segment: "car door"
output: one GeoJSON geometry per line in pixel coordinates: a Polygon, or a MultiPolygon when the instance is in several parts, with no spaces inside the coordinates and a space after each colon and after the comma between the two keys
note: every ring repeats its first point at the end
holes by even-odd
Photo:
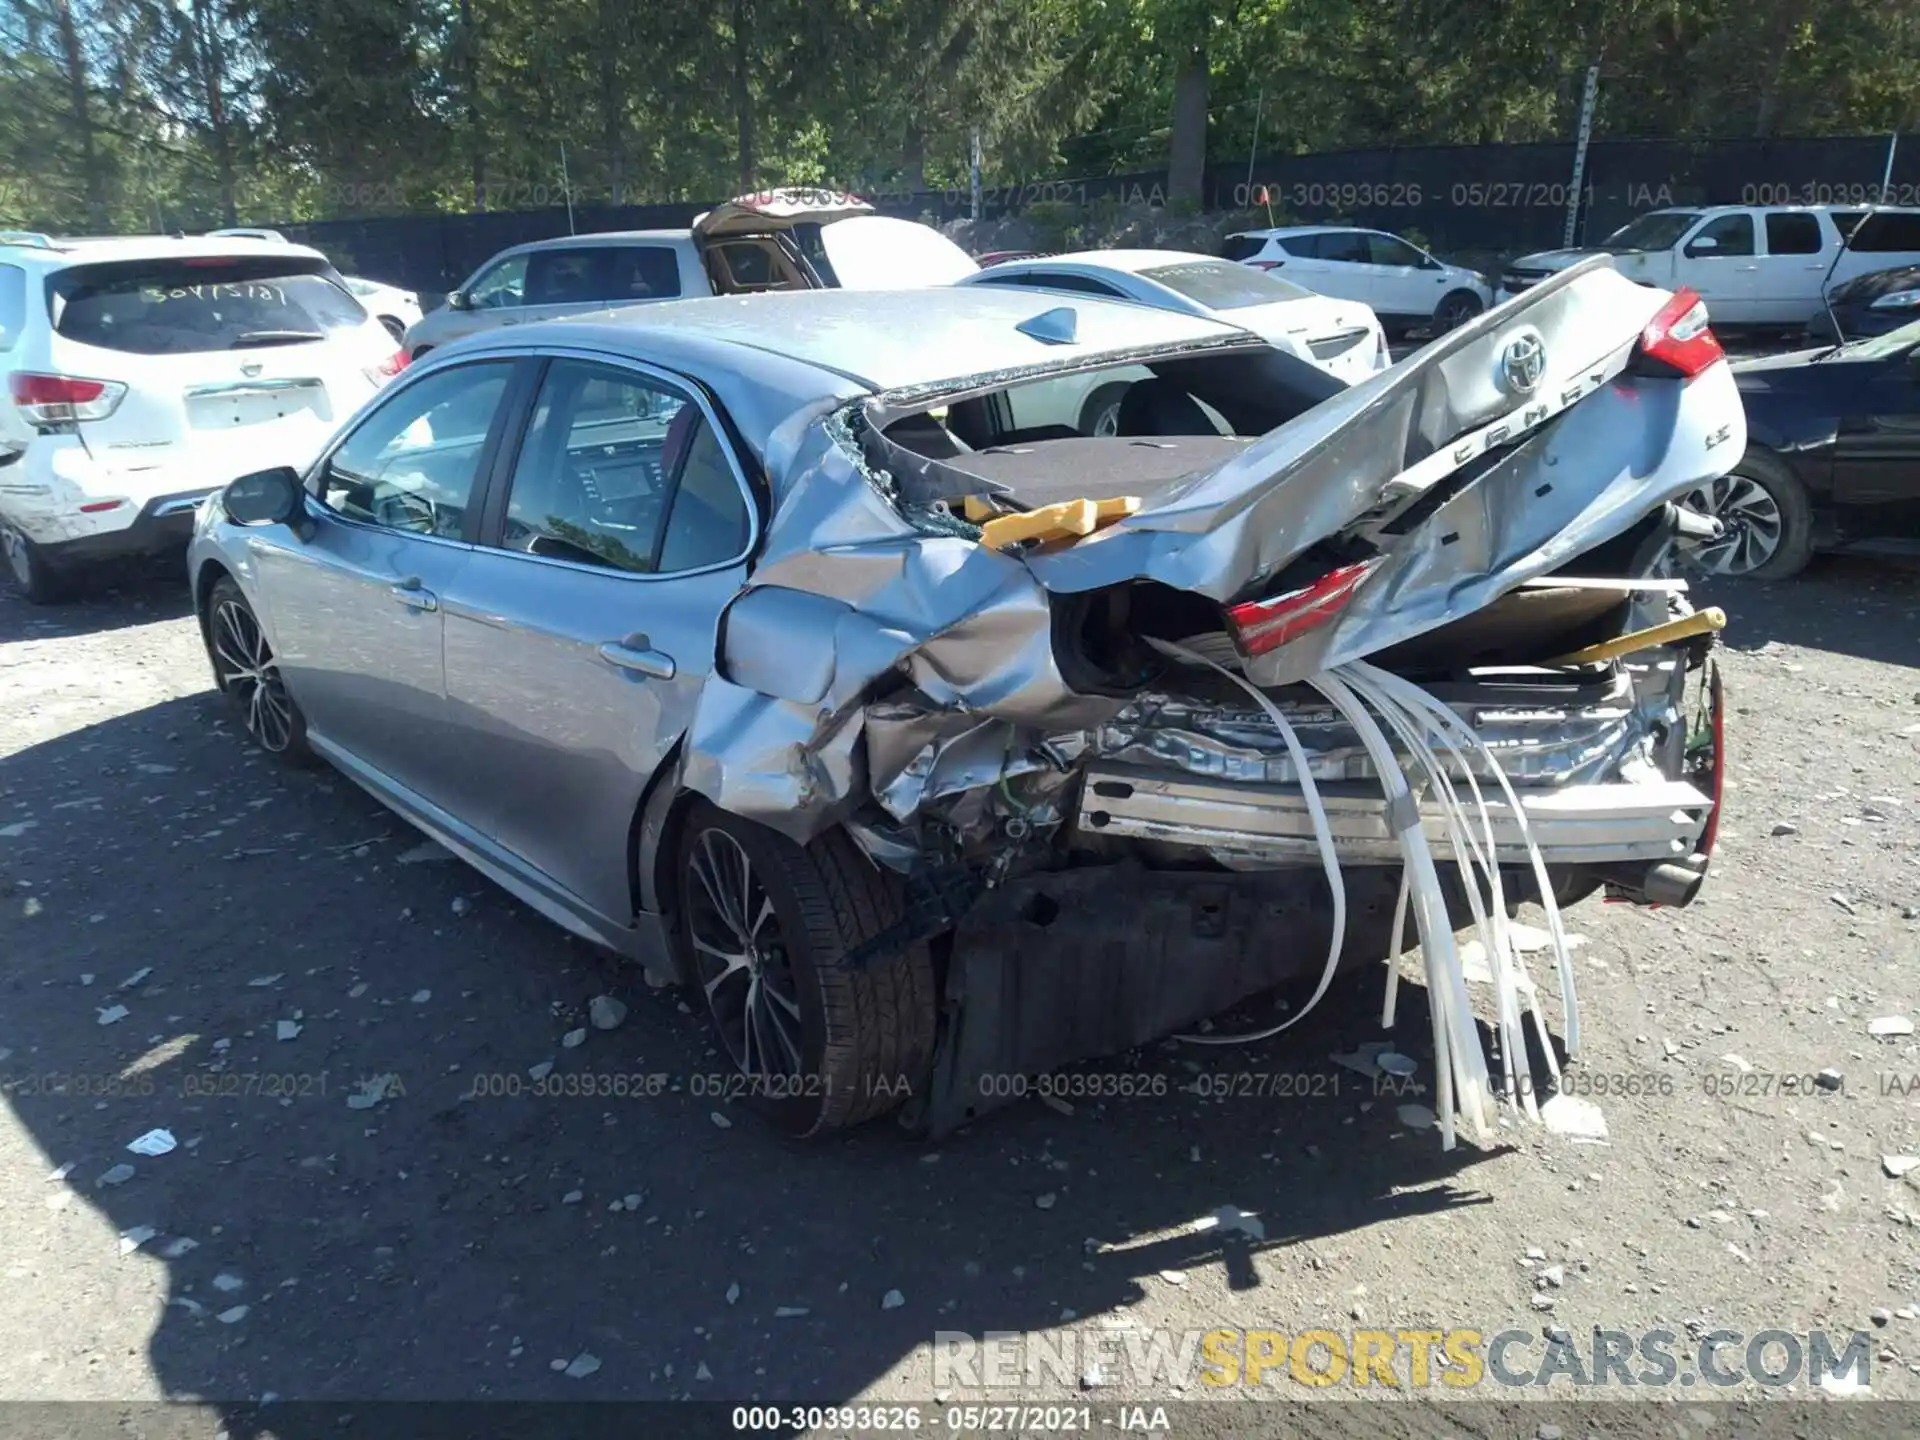
{"type": "Polygon", "coordinates": [[[1432,317],[1445,290],[1447,277],[1424,253],[1398,237],[1371,230],[1366,235],[1372,276],[1371,285],[1379,300],[1370,302],[1377,313],[1405,320],[1426,320],[1432,317]]]}
{"type": "Polygon", "coordinates": [[[1835,247],[1813,211],[1763,211],[1761,232],[1764,251],[1757,259],[1751,316],[1753,323],[1804,325],[1821,305],[1821,283],[1835,256],[1835,247]]]}
{"type": "Polygon", "coordinates": [[[280,667],[322,751],[436,800],[446,792],[448,763],[439,600],[468,561],[478,529],[479,480],[498,441],[517,368],[511,360],[481,360],[431,370],[397,386],[365,413],[318,462],[308,480],[306,539],[280,529],[248,542],[280,667]]]}
{"type": "Polygon", "coordinates": [[[488,504],[485,539],[443,595],[447,693],[464,781],[452,810],[516,860],[539,891],[585,907],[621,928],[632,920],[628,835],[648,784],[689,724],[715,655],[718,617],[742,584],[759,524],[746,477],[712,401],[686,380],[625,360],[557,352],[547,360],[518,453],[502,452],[488,504]]]}
{"type": "Polygon", "coordinates": [[[1285,277],[1320,295],[1363,302],[1379,311],[1370,249],[1364,232],[1352,230],[1330,230],[1311,235],[1289,237],[1285,242],[1289,254],[1300,257],[1287,263],[1285,277]]]}
{"type": "Polygon", "coordinates": [[[1753,213],[1746,211],[1724,213],[1706,220],[1681,242],[1676,284],[1693,288],[1706,302],[1710,317],[1725,323],[1743,324],[1756,323],[1754,316],[1760,302],[1756,228],[1753,213]]]}
{"type": "Polygon", "coordinates": [[[1920,537],[1920,351],[1911,350],[1870,365],[1870,378],[1851,390],[1852,402],[1841,418],[1835,443],[1834,494],[1836,503],[1852,512],[1847,525],[1865,537],[1920,537]]]}

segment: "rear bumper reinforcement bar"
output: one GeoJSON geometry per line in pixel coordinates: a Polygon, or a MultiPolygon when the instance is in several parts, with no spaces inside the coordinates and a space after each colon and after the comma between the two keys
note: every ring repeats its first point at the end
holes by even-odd
{"type": "MultiPolygon", "coordinates": [[[[1088,770],[1076,825],[1083,834],[1157,841],[1283,864],[1314,860],[1319,854],[1309,811],[1294,787],[1222,783],[1191,775],[1099,764],[1088,770]]],[[[1548,792],[1518,791],[1534,838],[1548,864],[1560,865],[1683,859],[1693,853],[1712,807],[1711,797],[1687,782],[1665,781],[1579,785],[1548,792]]],[[[1340,857],[1358,863],[1399,863],[1402,851],[1388,824],[1385,802],[1377,788],[1327,784],[1319,790],[1340,857]]],[[[1517,825],[1497,785],[1482,782],[1497,852],[1503,861],[1524,863],[1526,854],[1517,825]]],[[[1422,825],[1436,856],[1452,857],[1452,846],[1439,807],[1430,801],[1422,805],[1422,825]]]]}

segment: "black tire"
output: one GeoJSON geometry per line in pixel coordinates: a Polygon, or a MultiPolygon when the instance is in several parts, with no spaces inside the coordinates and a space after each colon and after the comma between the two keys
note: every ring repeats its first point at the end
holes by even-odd
{"type": "Polygon", "coordinates": [[[860,1124],[897,1108],[924,1084],[932,1063],[937,1003],[933,960],[924,941],[856,967],[845,963],[849,952],[897,922],[904,913],[903,890],[896,878],[880,870],[838,829],[804,846],[698,800],[680,827],[673,879],[676,951],[681,972],[700,993],[723,1052],[740,1072],[740,1091],[780,1129],[802,1137],[860,1124]],[[717,876],[721,893],[732,892],[735,857],[744,857],[748,875],[739,881],[740,910],[755,917],[736,965],[715,952],[742,941],[740,929],[726,921],[705,877],[717,876]],[[763,985],[762,1023],[751,1028],[743,1018],[755,985],[763,985]],[[758,1057],[746,1052],[749,1031],[760,1036],[758,1057]]]}
{"type": "Polygon", "coordinates": [[[1485,308],[1479,296],[1468,290],[1456,290],[1445,295],[1436,308],[1431,332],[1437,337],[1456,328],[1479,315],[1485,308]]]}
{"type": "Polygon", "coordinates": [[[406,328],[397,318],[392,316],[383,315],[378,317],[379,321],[397,344],[404,341],[406,328]]]}
{"type": "Polygon", "coordinates": [[[1692,567],[1705,573],[1765,581],[1780,581],[1801,573],[1815,550],[1812,505],[1803,486],[1784,462],[1763,447],[1751,446],[1729,475],[1682,498],[1680,502],[1686,508],[1734,522],[1739,529],[1721,541],[1680,552],[1692,567]],[[1772,539],[1772,548],[1759,563],[1752,563],[1762,541],[1772,539]],[[1769,502],[1777,523],[1767,523],[1765,502],[1769,502]],[[1764,501],[1752,493],[1757,488],[1764,501]]]}
{"type": "Polygon", "coordinates": [[[38,605],[51,604],[68,597],[71,593],[70,576],[57,568],[49,561],[43,549],[19,531],[9,526],[0,525],[0,563],[29,602],[38,605]]]}
{"type": "Polygon", "coordinates": [[[308,741],[305,717],[285,686],[258,618],[236,582],[224,577],[215,582],[209,592],[203,635],[218,691],[230,702],[248,738],[263,750],[290,765],[303,768],[317,763],[308,741]]]}
{"type": "Polygon", "coordinates": [[[1130,386],[1126,384],[1110,384],[1099,387],[1084,401],[1077,428],[1083,436],[1116,435],[1119,408],[1130,386]]]}

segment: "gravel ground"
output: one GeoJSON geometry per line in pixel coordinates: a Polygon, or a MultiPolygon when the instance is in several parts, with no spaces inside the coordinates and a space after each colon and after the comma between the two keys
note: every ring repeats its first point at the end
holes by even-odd
{"type": "MultiPolygon", "coordinates": [[[[1702,900],[1682,913],[1585,903],[1571,913],[1592,1081],[1648,1093],[1606,1096],[1607,1147],[1516,1126],[1496,1149],[1442,1150],[1329,1054],[1381,1036],[1376,984],[1336,993],[1316,1020],[1271,1042],[1227,1052],[1161,1047],[1139,1062],[1165,1093],[1052,1108],[1027,1100],[929,1151],[883,1125],[815,1145],[775,1139],[745,1111],[697,1092],[721,1064],[679,998],[556,930],[327,771],[288,773],[246,748],[216,702],[184,596],[170,570],[98,600],[44,612],[0,592],[0,958],[0,1400],[206,1398],[238,1415],[265,1394],[332,1401],[433,1398],[930,1399],[935,1331],[1419,1327],[1528,1331],[1564,1328],[1868,1332],[1875,1396],[1920,1397],[1920,1171],[1895,1180],[1884,1157],[1920,1155],[1915,1039],[1870,1035],[1873,1020],[1920,1014],[1920,573],[1833,559],[1786,587],[1709,589],[1727,611],[1733,778],[1722,851],[1702,900]],[[561,1076],[634,1077],[629,1096],[486,1096],[546,1062],[561,1076]],[[604,993],[631,1008],[617,1029],[588,1027],[588,1002],[604,993]],[[354,1099],[371,1076],[394,1076],[392,1094],[365,1109],[354,1099]],[[179,1145],[151,1158],[127,1146],[158,1127],[179,1145]],[[1837,1093],[1798,1080],[1831,1067],[1844,1078],[1837,1093]]],[[[1429,1078],[1426,1012],[1411,984],[1393,1038],[1429,1078]]],[[[1101,1398],[1173,1392],[1118,1373],[1101,1398]]],[[[1041,1379],[1035,1395],[1079,1397],[1070,1376],[1041,1379]]]]}

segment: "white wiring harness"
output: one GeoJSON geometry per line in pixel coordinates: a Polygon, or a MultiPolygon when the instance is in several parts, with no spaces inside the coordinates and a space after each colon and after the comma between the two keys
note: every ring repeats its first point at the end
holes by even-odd
{"type": "MultiPolygon", "coordinates": [[[[1553,1084],[1560,1073],[1532,981],[1510,931],[1490,813],[1471,758],[1497,783],[1522,837],[1545,914],[1559,980],[1568,1056],[1577,1056],[1580,1044],[1577,1000],[1567,941],[1545,865],[1519,799],[1491,751],[1469,725],[1436,698],[1401,677],[1364,662],[1352,662],[1307,681],[1344,715],[1367,750],[1382,783],[1389,819],[1401,846],[1403,869],[1389,953],[1382,1025],[1393,1026],[1407,913],[1411,907],[1421,941],[1432,1021],[1438,1116],[1444,1150],[1455,1148],[1457,1117],[1466,1121],[1480,1140],[1492,1139],[1497,1103],[1473,1016],[1464,968],[1434,854],[1424,831],[1416,785],[1441,809],[1463,890],[1493,979],[1502,1095],[1531,1118],[1538,1118],[1536,1091],[1528,1066],[1523,1017],[1530,1015],[1553,1084]],[[1459,767],[1469,793],[1465,800],[1436,746],[1459,767]],[[1408,755],[1404,765],[1385,732],[1390,729],[1408,755]]],[[[1345,939],[1346,900],[1343,876],[1324,806],[1303,748],[1282,710],[1266,693],[1210,656],[1167,641],[1151,641],[1169,657],[1217,671],[1243,690],[1274,723],[1294,763],[1332,894],[1333,923],[1328,955],[1318,985],[1302,1009],[1285,1022],[1251,1034],[1177,1036],[1188,1044],[1241,1045],[1273,1037],[1300,1022],[1321,1001],[1337,970],[1345,939]]]]}

